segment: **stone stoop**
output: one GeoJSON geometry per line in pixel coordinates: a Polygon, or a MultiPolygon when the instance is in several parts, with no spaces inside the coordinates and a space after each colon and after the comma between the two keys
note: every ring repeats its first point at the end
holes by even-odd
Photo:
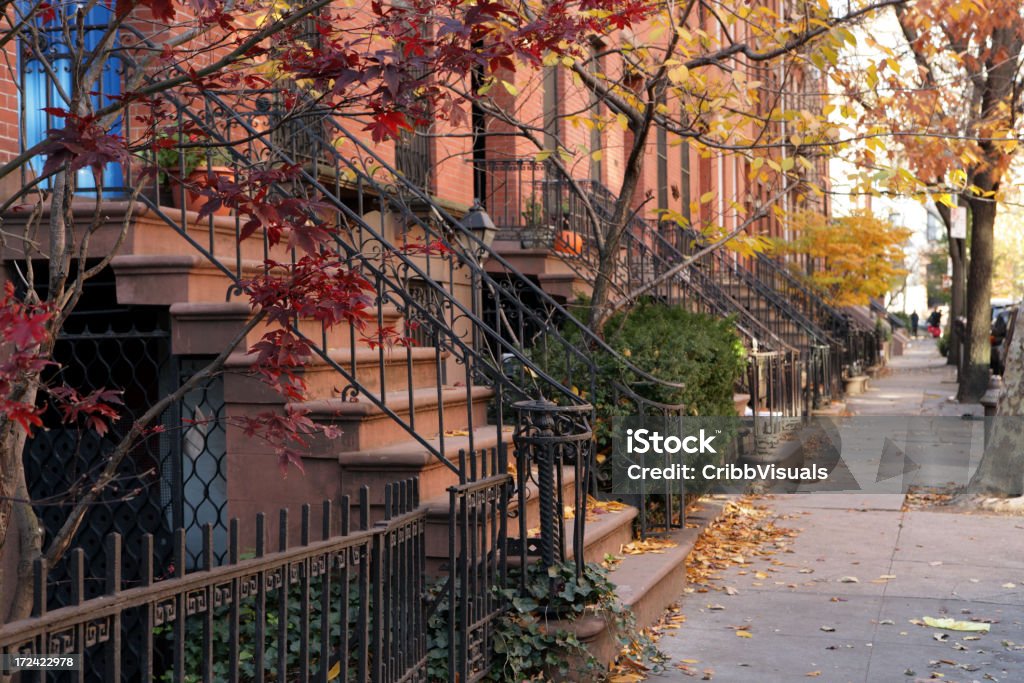
{"type": "MultiPolygon", "coordinates": [[[[638,555],[627,555],[609,574],[609,579],[615,585],[619,603],[633,612],[638,630],[655,624],[672,604],[682,598],[686,584],[686,564],[700,533],[721,514],[725,503],[724,498],[715,497],[701,500],[696,509],[688,511],[686,528],[657,536],[677,542],[677,546],[665,549],[663,553],[649,553],[638,555]]],[[[614,661],[620,650],[615,634],[603,617],[591,615],[574,622],[552,622],[550,628],[564,628],[573,630],[592,656],[605,667],[614,661]]],[[[581,672],[570,673],[567,681],[590,681],[594,675],[581,672]]]]}
{"type": "MultiPolygon", "coordinates": [[[[318,345],[327,344],[326,359],[315,354],[298,372],[307,384],[308,401],[291,404],[252,374],[253,355],[245,351],[269,329],[264,324],[251,331],[225,363],[223,416],[228,419],[226,429],[229,514],[242,520],[254,520],[258,511],[290,507],[290,536],[298,539],[301,504],[328,499],[337,506],[347,494],[356,505],[361,487],[368,484],[372,496],[383,496],[383,484],[419,476],[422,497],[442,493],[459,478],[391,417],[393,413],[426,438],[438,443],[440,432],[459,434],[472,427],[477,450],[497,444],[497,427],[488,426],[488,407],[495,392],[488,387],[442,384],[445,371],[450,372],[451,353],[430,347],[371,348],[367,342],[381,326],[401,329],[403,320],[396,305],[370,310],[363,330],[343,323],[325,335],[316,320],[299,321],[299,330],[318,345]],[[303,458],[304,475],[291,466],[285,479],[278,475],[274,447],[259,436],[247,433],[241,420],[298,408],[306,411],[313,421],[339,427],[343,434],[332,441],[316,435],[307,438],[308,451],[303,458]],[[352,374],[362,390],[382,399],[387,409],[375,405],[366,395],[350,393],[347,379],[332,366],[332,362],[352,374]]],[[[252,316],[247,300],[226,300],[230,278],[200,254],[130,253],[113,259],[119,303],[169,306],[173,354],[212,355],[221,352],[252,316]]],[[[459,448],[468,448],[469,438],[445,437],[445,454],[457,464],[459,448]]],[[[260,261],[246,261],[247,275],[263,272],[260,261]]],[[[267,519],[270,537],[278,532],[276,514],[267,519]]],[[[384,503],[374,498],[371,502],[376,512],[384,503]]],[[[253,529],[242,529],[243,536],[253,529]]]]}
{"type": "MultiPolygon", "coordinates": [[[[237,299],[232,301],[196,302],[174,303],[170,305],[172,342],[174,353],[183,354],[215,354],[220,352],[250,318],[252,314],[249,302],[237,299]]],[[[381,327],[399,328],[403,319],[396,306],[389,305],[378,309],[368,309],[363,329],[355,329],[347,322],[335,326],[325,333],[322,325],[315,320],[305,319],[298,321],[298,332],[317,343],[325,342],[328,349],[348,349],[354,345],[368,349],[363,337],[373,338],[381,327]]],[[[264,322],[249,332],[240,346],[242,350],[248,349],[274,327],[264,322]]],[[[387,355],[404,354],[405,349],[397,347],[387,355]]],[[[425,350],[414,348],[414,353],[421,353],[425,350]]]]}
{"type": "MultiPolygon", "coordinates": [[[[495,250],[519,273],[536,277],[541,288],[550,295],[571,301],[579,295],[589,295],[592,289],[592,280],[586,277],[588,270],[586,264],[580,261],[575,264],[580,271],[579,274],[565,262],[565,257],[554,253],[551,248],[523,249],[518,241],[499,240],[494,243],[495,250]]],[[[499,263],[491,259],[484,265],[492,276],[500,277],[507,270],[499,263]]]]}

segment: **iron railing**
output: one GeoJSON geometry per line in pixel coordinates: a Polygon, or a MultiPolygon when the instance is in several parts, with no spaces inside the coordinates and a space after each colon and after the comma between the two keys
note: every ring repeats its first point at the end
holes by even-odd
{"type": "MultiPolygon", "coordinates": [[[[809,409],[826,403],[838,390],[836,349],[826,344],[811,344],[801,352],[781,337],[792,331],[755,314],[761,312],[748,301],[746,305],[716,277],[714,256],[678,272],[675,267],[693,251],[693,235],[677,228],[664,230],[635,214],[629,217],[621,238],[610,287],[616,297],[629,297],[631,292],[650,282],[653,286],[645,290],[645,296],[670,304],[736,320],[737,330],[751,354],[747,375],[740,385],[753,396],[750,412],[754,438],[763,440],[778,430],[778,418],[809,414],[809,409]]],[[[593,179],[567,179],[551,162],[526,159],[474,160],[479,176],[485,179],[483,200],[499,229],[499,239],[519,240],[522,247],[550,247],[579,277],[592,281],[597,270],[599,222],[611,221],[617,198],[608,188],[593,179]],[[559,248],[553,241],[563,230],[583,237],[574,249],[559,248]],[[545,244],[536,244],[535,226],[543,223],[545,244]]],[[[641,534],[647,529],[646,506],[640,507],[641,534]]],[[[666,496],[671,515],[674,496],[666,496]]],[[[616,386],[616,391],[623,394],[626,387],[616,386]]],[[[685,491],[679,490],[679,501],[684,499],[685,491]]]]}
{"type": "Polygon", "coordinates": [[[844,344],[841,353],[832,357],[831,363],[841,366],[833,371],[835,376],[859,374],[859,369],[873,365],[878,361],[870,357],[872,347],[859,339],[873,331],[825,301],[821,294],[801,279],[784,264],[764,254],[758,254],[754,262],[754,271],[758,278],[767,283],[802,311],[833,339],[838,340],[844,344]]]}
{"type": "MultiPolygon", "coordinates": [[[[294,117],[280,109],[272,92],[247,93],[239,106],[233,106],[213,92],[205,93],[206,110],[180,108],[178,115],[226,149],[241,174],[250,169],[252,159],[277,161],[290,166],[298,159],[308,159],[295,183],[277,183],[272,190],[284,196],[314,196],[330,206],[334,236],[346,267],[360,271],[371,281],[377,302],[389,302],[399,310],[408,331],[413,327],[431,340],[429,345],[442,372],[457,369],[459,377],[446,377],[445,384],[461,386],[469,405],[481,383],[494,390],[492,416],[499,425],[508,421],[503,408],[513,401],[544,397],[566,404],[579,404],[582,396],[596,395],[597,372],[593,354],[612,355],[627,373],[641,381],[673,386],[636,367],[570,314],[527,277],[517,271],[374,154],[372,150],[331,117],[318,118],[317,130],[302,128],[307,117],[294,117]],[[344,157],[333,144],[320,139],[319,125],[327,128],[331,140],[342,136],[358,149],[356,157],[344,157]],[[554,378],[537,360],[558,358],[559,377],[573,378],[572,383],[554,378]],[[295,136],[278,134],[270,141],[260,132],[287,127],[301,129],[295,136]],[[426,220],[410,206],[409,198],[431,207],[432,221],[426,220]],[[387,170],[393,186],[377,180],[364,163],[387,170]],[[454,289],[467,283],[466,292],[484,292],[486,299],[458,297],[454,289]],[[374,208],[387,216],[378,227],[363,216],[374,208]],[[523,367],[527,372],[503,372],[509,358],[523,367]],[[423,243],[444,245],[439,253],[416,249],[423,243]],[[283,147],[293,138],[304,146],[293,152],[283,147]],[[422,290],[417,297],[409,293],[413,281],[422,290]],[[230,145],[238,136],[248,140],[244,145],[230,145]],[[480,263],[485,257],[492,262],[486,271],[480,263]],[[563,329],[584,342],[571,342],[563,329]]],[[[424,439],[413,419],[389,408],[403,398],[408,406],[418,399],[408,386],[396,402],[387,390],[388,378],[382,371],[373,390],[360,383],[357,354],[342,365],[327,350],[328,329],[309,336],[315,353],[348,380],[339,403],[359,395],[372,402],[461,477],[466,475],[445,456],[443,427],[435,441],[424,439]]],[[[246,266],[239,247],[226,254],[213,237],[216,229],[212,219],[197,227],[184,209],[175,219],[154,201],[150,208],[239,285],[246,266]]],[[[638,415],[664,411],[664,406],[625,394],[638,415]]],[[[444,404],[440,383],[436,389],[440,423],[444,425],[444,404]]],[[[377,367],[385,366],[385,348],[378,349],[377,367]]],[[[353,329],[349,343],[354,348],[358,340],[353,329]]],[[[271,252],[265,235],[261,252],[271,252]]],[[[398,352],[411,357],[411,345],[398,352]]],[[[378,305],[378,326],[385,325],[378,305]]],[[[241,232],[236,217],[233,234],[241,232]]],[[[471,440],[476,426],[468,426],[471,440]]]]}

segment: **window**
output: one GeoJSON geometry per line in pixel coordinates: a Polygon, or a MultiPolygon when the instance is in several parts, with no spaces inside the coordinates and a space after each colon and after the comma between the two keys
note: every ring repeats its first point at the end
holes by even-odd
{"type": "MultiPolygon", "coordinates": [[[[28,149],[46,138],[48,128],[63,127],[59,119],[45,112],[45,108],[70,109],[69,99],[77,86],[73,79],[72,69],[73,45],[79,38],[74,28],[79,5],[75,3],[55,3],[56,18],[46,21],[41,17],[34,18],[30,27],[22,34],[20,64],[23,129],[22,148],[28,149]]],[[[97,109],[110,104],[110,96],[120,94],[123,69],[122,61],[108,49],[101,76],[92,88],[92,106],[97,109]]],[[[87,55],[98,46],[114,16],[113,3],[96,3],[85,17],[83,42],[87,55]]],[[[104,171],[102,181],[104,191],[124,189],[123,174],[119,164],[108,164],[104,171]]],[[[96,185],[92,170],[87,168],[77,172],[76,189],[81,192],[95,191],[96,185]]],[[[39,158],[32,161],[32,168],[37,172],[41,171],[45,159],[39,158]]],[[[122,122],[119,118],[111,128],[111,133],[120,133],[122,122]]],[[[20,11],[25,12],[36,8],[35,4],[19,4],[20,11]]],[[[113,45],[119,40],[115,35],[113,45]]]]}

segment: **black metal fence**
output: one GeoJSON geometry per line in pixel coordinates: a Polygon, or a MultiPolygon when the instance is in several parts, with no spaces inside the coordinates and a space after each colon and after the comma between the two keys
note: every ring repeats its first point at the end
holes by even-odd
{"type": "Polygon", "coordinates": [[[511,506],[512,478],[507,469],[507,451],[503,448],[492,448],[471,459],[467,467],[465,452],[460,454],[460,462],[470,475],[470,480],[449,489],[449,573],[443,588],[447,613],[445,625],[447,652],[447,680],[470,683],[485,678],[490,671],[493,654],[493,636],[496,622],[505,610],[505,604],[495,589],[507,585],[508,554],[506,543],[507,521],[511,506]]]}
{"type": "MultiPolygon", "coordinates": [[[[22,681],[91,680],[110,682],[123,681],[361,681],[390,682],[427,680],[425,553],[427,509],[419,506],[416,480],[387,485],[383,518],[372,525],[368,488],[361,489],[353,526],[347,497],[341,501],[340,513],[325,501],[316,533],[310,507],[303,506],[299,544],[289,543],[287,510],[280,512],[277,551],[268,552],[266,519],[257,515],[253,555],[243,560],[237,519],[230,523],[228,562],[214,567],[211,525],[205,526],[203,568],[190,574],[185,572],[186,542],[183,528],[174,536],[174,576],[158,581],[154,575],[152,535],[144,536],[138,554],[142,561],[141,585],[124,587],[122,537],[115,533],[107,536],[105,590],[101,597],[84,599],[84,551],[75,548],[70,555],[71,605],[47,612],[46,567],[37,561],[34,612],[30,618],[0,626],[0,653],[81,654],[85,664],[78,672],[22,672],[22,681]],[[139,623],[144,646],[136,653],[125,648],[128,623],[139,623]],[[88,673],[98,662],[100,673],[88,673]]],[[[486,553],[494,557],[499,536],[486,553]]]]}

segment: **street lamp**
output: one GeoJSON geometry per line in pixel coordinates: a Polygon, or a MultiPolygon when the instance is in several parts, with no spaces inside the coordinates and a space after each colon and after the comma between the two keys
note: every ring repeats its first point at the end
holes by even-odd
{"type": "Polygon", "coordinates": [[[482,264],[486,259],[488,251],[496,236],[497,229],[493,221],[477,199],[463,218],[461,224],[465,231],[473,235],[477,240],[470,239],[467,234],[461,233],[455,238],[465,253],[470,255],[477,263],[482,264]]]}

